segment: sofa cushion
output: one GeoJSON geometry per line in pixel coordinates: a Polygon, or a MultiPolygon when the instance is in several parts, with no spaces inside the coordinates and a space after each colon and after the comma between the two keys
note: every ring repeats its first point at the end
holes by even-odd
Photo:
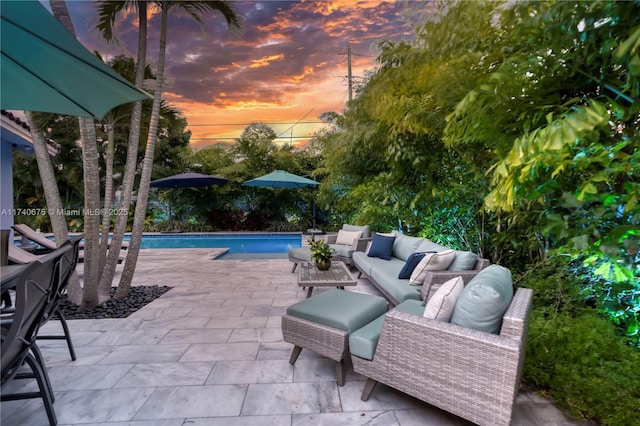
{"type": "Polygon", "coordinates": [[[409,285],[423,285],[426,271],[431,271],[446,270],[453,260],[455,256],[455,250],[446,250],[438,253],[430,253],[425,256],[414,270],[410,278],[409,285]]]}
{"type": "Polygon", "coordinates": [[[498,265],[491,265],[478,273],[463,289],[454,308],[450,323],[464,327],[498,334],[502,323],[502,319],[511,302],[513,295],[512,277],[509,269],[498,265]]]}
{"type": "Polygon", "coordinates": [[[375,265],[371,271],[371,278],[376,282],[378,287],[385,292],[394,300],[398,303],[408,299],[421,299],[421,287],[411,286],[408,279],[399,279],[398,275],[405,263],[396,258],[392,258],[392,260],[388,261],[377,259],[386,264],[382,267],[375,265]]]}
{"type": "Polygon", "coordinates": [[[329,245],[333,250],[333,256],[337,255],[346,258],[352,258],[352,256],[354,251],[353,246],[349,245],[335,244],[329,244],[329,245]]]}
{"type": "MultiPolygon", "coordinates": [[[[349,348],[352,355],[369,360],[373,358],[384,323],[385,315],[382,315],[350,334],[349,339],[349,348]]],[[[424,308],[423,304],[417,300],[408,300],[398,305],[393,309],[399,311],[409,313],[418,316],[422,315],[424,308]]]]}
{"type": "Polygon", "coordinates": [[[449,322],[455,305],[458,298],[464,287],[464,283],[462,277],[456,277],[442,284],[435,293],[428,301],[425,306],[424,315],[425,318],[433,319],[445,322],[449,322]]]}
{"type": "Polygon", "coordinates": [[[410,255],[401,271],[399,273],[398,278],[403,279],[409,279],[412,273],[416,267],[422,259],[428,253],[424,252],[415,252],[410,255]]]}
{"type": "Polygon", "coordinates": [[[342,230],[347,231],[362,231],[361,238],[370,238],[371,234],[369,225],[359,226],[347,224],[343,224],[342,229],[342,230]]]}
{"type": "Polygon", "coordinates": [[[392,253],[395,237],[384,236],[377,233],[373,236],[372,244],[367,253],[368,257],[376,257],[388,260],[392,258],[392,253]]]}
{"type": "Polygon", "coordinates": [[[384,298],[377,296],[335,289],[331,289],[324,292],[319,293],[309,298],[296,303],[288,307],[286,313],[290,315],[349,332],[349,333],[363,326],[386,312],[387,304],[384,298]]]}
{"type": "Polygon", "coordinates": [[[338,230],[337,236],[335,244],[342,245],[349,245],[349,246],[353,245],[355,239],[361,238],[362,234],[362,231],[352,231],[338,230]]]}
{"type": "Polygon", "coordinates": [[[425,238],[421,239],[423,240],[419,246],[416,250],[418,252],[431,252],[429,251],[437,252],[441,252],[447,250],[449,250],[449,248],[440,245],[429,240],[425,238]]]}
{"type": "Polygon", "coordinates": [[[409,256],[413,253],[417,251],[418,246],[422,243],[423,239],[422,238],[407,236],[394,231],[396,237],[393,245],[392,256],[400,259],[404,261],[408,260],[409,256]]]}
{"type": "Polygon", "coordinates": [[[458,271],[469,270],[473,269],[479,256],[474,253],[469,251],[456,251],[455,257],[452,263],[449,265],[448,270],[453,271],[458,271]]]}

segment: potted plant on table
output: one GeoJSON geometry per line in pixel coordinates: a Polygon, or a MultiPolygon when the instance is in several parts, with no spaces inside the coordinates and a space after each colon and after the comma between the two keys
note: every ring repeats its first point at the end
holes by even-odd
{"type": "Polygon", "coordinates": [[[311,256],[311,260],[319,270],[328,270],[331,265],[331,259],[334,249],[329,246],[326,241],[322,239],[316,240],[312,238],[309,242],[310,246],[311,256]]]}

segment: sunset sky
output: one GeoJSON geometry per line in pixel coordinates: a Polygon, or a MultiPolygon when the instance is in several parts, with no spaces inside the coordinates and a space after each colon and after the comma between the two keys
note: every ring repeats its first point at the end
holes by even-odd
{"type": "MultiPolygon", "coordinates": [[[[191,146],[200,149],[217,142],[232,142],[251,121],[267,122],[281,138],[281,142],[302,143],[323,125],[306,122],[317,122],[319,114],[329,111],[342,112],[348,98],[347,81],[347,45],[352,45],[352,75],[362,77],[375,66],[376,44],[380,39],[397,40],[412,38],[414,23],[425,16],[428,6],[427,2],[414,1],[400,2],[342,0],[314,2],[282,1],[257,1],[237,2],[246,20],[245,31],[237,34],[228,32],[226,23],[219,13],[208,15],[202,27],[183,11],[174,7],[169,17],[166,73],[167,83],[163,97],[183,113],[192,133],[191,146]]],[[[135,57],[137,46],[137,16],[121,14],[116,21],[116,35],[121,44],[108,46],[97,36],[92,19],[95,15],[94,1],[67,1],[78,39],[89,49],[99,51],[106,59],[121,54],[135,57]]],[[[157,58],[160,14],[154,10],[150,16],[148,59],[153,65],[157,58]]]]}

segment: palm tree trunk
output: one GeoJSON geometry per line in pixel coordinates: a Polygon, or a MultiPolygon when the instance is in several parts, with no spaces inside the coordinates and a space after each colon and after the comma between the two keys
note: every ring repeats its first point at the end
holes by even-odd
{"type": "Polygon", "coordinates": [[[85,246],[84,251],[84,280],[82,306],[93,307],[105,302],[110,297],[109,293],[100,292],[98,286],[100,259],[99,259],[100,189],[99,168],[97,142],[94,119],[79,118],[80,133],[83,144],[83,173],[85,206],[84,219],[85,246]]]}
{"type": "Polygon", "coordinates": [[[107,149],[105,157],[105,180],[104,203],[104,207],[102,221],[102,236],[100,240],[99,257],[100,261],[99,270],[101,275],[106,263],[107,254],[107,250],[109,246],[109,233],[111,225],[111,215],[110,213],[113,201],[113,166],[115,146],[115,132],[113,123],[108,123],[108,140],[107,149]]]}
{"type": "MultiPolygon", "coordinates": [[[[79,118],[80,133],[83,144],[83,172],[85,208],[84,219],[85,246],[84,251],[84,283],[82,293],[82,305],[86,307],[94,307],[107,300],[110,295],[99,294],[98,289],[99,268],[100,264],[99,254],[100,196],[100,187],[97,142],[94,119],[79,118]]],[[[54,15],[72,35],[76,35],[64,0],[49,0],[54,15]]]]}
{"type": "Polygon", "coordinates": [[[127,252],[126,261],[116,293],[115,298],[123,298],[128,295],[138,256],[146,215],[147,206],[155,149],[164,78],[164,68],[166,48],[167,19],[169,6],[163,2],[161,17],[161,29],[154,98],[147,142],[141,178],[138,192],[133,226],[129,248],[127,252]]]}
{"type": "MultiPolygon", "coordinates": [[[[142,101],[136,101],[133,106],[126,163],[122,181],[121,198],[118,208],[118,212],[127,212],[127,214],[121,214],[117,216],[108,258],[100,280],[100,286],[111,286],[115,272],[122,243],[128,221],[128,213],[131,205],[136,173],[138,162],[138,150],[140,134],[142,111],[142,101]]],[[[135,85],[139,88],[143,88],[146,60],[147,14],[147,3],[141,0],[138,4],[139,22],[138,55],[137,59],[135,85]]]]}
{"type": "MultiPolygon", "coordinates": [[[[46,139],[42,132],[35,127],[33,118],[30,112],[26,112],[27,121],[30,127],[36,159],[43,188],[47,207],[55,239],[58,242],[65,242],[68,238],[68,228],[66,220],[63,213],[63,206],[52,165],[49,156],[46,139]]],[[[80,303],[82,296],[82,288],[78,277],[74,270],[67,287],[68,299],[76,304],[80,303]]]]}
{"type": "Polygon", "coordinates": [[[68,227],[63,213],[63,207],[52,164],[50,160],[46,139],[44,135],[40,130],[36,128],[31,112],[26,112],[27,121],[30,127],[33,141],[35,155],[41,180],[43,187],[46,202],[55,238],[58,243],[68,240],[68,227]]]}

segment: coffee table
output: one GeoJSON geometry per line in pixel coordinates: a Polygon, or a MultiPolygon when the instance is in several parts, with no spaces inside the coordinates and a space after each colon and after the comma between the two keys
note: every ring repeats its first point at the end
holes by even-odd
{"type": "Polygon", "coordinates": [[[332,261],[330,269],[326,271],[318,270],[314,264],[309,262],[302,262],[300,265],[297,282],[299,287],[308,287],[306,298],[310,298],[314,287],[336,287],[343,290],[345,286],[355,286],[358,282],[351,274],[345,263],[340,261],[332,261]]]}

